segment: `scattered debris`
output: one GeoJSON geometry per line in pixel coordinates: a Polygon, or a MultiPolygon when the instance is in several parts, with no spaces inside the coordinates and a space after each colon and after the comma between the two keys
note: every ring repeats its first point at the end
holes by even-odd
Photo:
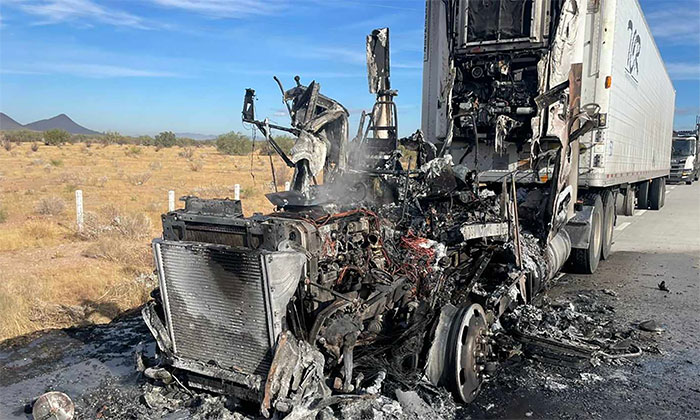
{"type": "Polygon", "coordinates": [[[603,289],[602,292],[610,296],[616,297],[618,295],[617,292],[614,291],[609,289],[603,289]]]}
{"type": "Polygon", "coordinates": [[[587,383],[594,382],[601,382],[605,380],[600,376],[594,373],[588,372],[583,372],[579,375],[583,381],[587,383]]]}
{"type": "Polygon", "coordinates": [[[639,328],[644,331],[653,332],[664,332],[665,330],[659,323],[654,320],[647,320],[640,323],[639,324],[639,328]]]}
{"type": "Polygon", "coordinates": [[[441,418],[418,394],[416,391],[406,391],[396,390],[396,397],[402,407],[404,415],[408,418],[424,419],[428,418],[437,419],[441,418]]]}
{"type": "Polygon", "coordinates": [[[32,415],[35,420],[46,420],[50,419],[61,420],[72,420],[75,413],[75,408],[71,399],[64,393],[55,391],[51,391],[44,394],[37,398],[32,407],[32,415]]]}
{"type": "Polygon", "coordinates": [[[568,385],[565,384],[557,381],[554,379],[550,379],[545,385],[545,389],[552,391],[562,391],[568,389],[568,385]]]}

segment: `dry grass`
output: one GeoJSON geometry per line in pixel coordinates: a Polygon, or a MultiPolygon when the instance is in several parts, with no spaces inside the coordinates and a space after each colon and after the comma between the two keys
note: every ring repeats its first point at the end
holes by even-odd
{"type": "Polygon", "coordinates": [[[101,259],[121,264],[127,271],[146,274],[150,270],[151,262],[150,248],[145,241],[136,241],[132,239],[125,238],[117,234],[110,234],[102,237],[92,244],[84,251],[82,255],[89,258],[101,259]]]}
{"type": "Polygon", "coordinates": [[[284,185],[284,183],[291,180],[292,171],[288,166],[284,165],[275,165],[274,169],[275,177],[278,186],[280,185],[284,185]]]}
{"type": "MultiPolygon", "coordinates": [[[[53,246],[64,241],[69,230],[60,226],[53,221],[45,220],[30,220],[25,223],[19,225],[8,222],[4,224],[0,230],[0,254],[4,251],[12,251],[53,246]]],[[[0,266],[0,273],[2,273],[2,266],[0,266]]]]}
{"type": "MultiPolygon", "coordinates": [[[[31,144],[12,145],[10,153],[0,149],[0,197],[5,222],[0,224],[0,340],[45,328],[58,328],[92,322],[107,322],[118,313],[141,304],[147,300],[154,281],[144,281],[144,276],[153,272],[150,241],[161,234],[160,214],[167,211],[168,190],[175,190],[176,196],[197,195],[204,198],[233,197],[234,184],[240,184],[244,213],[267,212],[274,209],[263,195],[271,191],[271,175],[267,156],[230,156],[219,154],[214,147],[197,148],[190,154],[187,149],[143,147],[133,154],[128,147],[115,145],[88,148],[84,145],[44,146],[33,148],[31,144]],[[83,189],[85,212],[83,232],[76,232],[74,205],[74,189],[83,189]],[[63,209],[51,208],[59,202],[63,202],[63,209]]],[[[274,165],[281,168],[284,164],[278,158],[274,165]]]]}
{"type": "Polygon", "coordinates": [[[84,267],[66,267],[48,268],[39,273],[29,273],[18,276],[17,281],[0,283],[0,337],[5,338],[40,329],[57,328],[96,322],[107,322],[119,313],[140,304],[147,299],[152,284],[140,281],[133,274],[113,270],[110,265],[94,262],[84,267]]]}

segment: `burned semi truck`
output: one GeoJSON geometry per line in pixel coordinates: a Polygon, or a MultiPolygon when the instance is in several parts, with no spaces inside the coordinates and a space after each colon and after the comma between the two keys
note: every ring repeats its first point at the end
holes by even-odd
{"type": "Polygon", "coordinates": [[[458,401],[470,403],[506,356],[500,350],[500,339],[515,332],[502,316],[518,305],[530,302],[565,265],[590,273],[609,252],[611,236],[604,236],[605,219],[615,216],[614,198],[620,187],[582,190],[579,169],[589,153],[594,159],[599,146],[587,144],[612,122],[612,110],[588,99],[590,90],[611,88],[603,72],[594,78],[584,59],[592,54],[585,34],[612,32],[612,26],[592,31],[591,20],[610,26],[615,15],[600,17],[602,5],[598,1],[548,0],[510,1],[427,1],[423,131],[399,138],[396,91],[390,84],[389,29],[374,30],[366,39],[369,91],[377,96],[372,110],[362,113],[355,137],[349,140],[348,111],[337,101],[322,94],[319,83],[296,81],[289,90],[275,77],[291,121],[286,127],[256,116],[254,89],[246,89],[242,117],[264,135],[270,146],[293,171],[290,191],[273,191],[266,195],[277,211],[245,217],[240,200],[184,198],[186,207],[163,215],[163,235],[152,243],[160,285],[142,316],[156,340],[161,365],[199,389],[231,394],[259,403],[261,414],[292,413],[297,419],[349,397],[380,392],[382,377],[398,388],[424,384],[448,389],[458,401]],[[280,148],[272,133],[281,130],[297,138],[289,154],[280,148]]]}
{"type": "Polygon", "coordinates": [[[673,131],[675,91],[637,0],[510,1],[462,0],[427,2],[425,56],[423,86],[423,133],[428,141],[448,143],[455,159],[476,162],[481,180],[487,182],[517,171],[522,184],[536,184],[552,180],[564,188],[563,177],[569,175],[570,198],[567,229],[572,239],[572,269],[586,273],[594,273],[600,259],[609,258],[616,214],[632,216],[635,208],[657,210],[663,207],[673,131]],[[560,172],[555,174],[549,162],[560,159],[560,172]],[[566,94],[571,103],[555,102],[566,94]],[[568,157],[559,153],[560,147],[568,153],[568,157]]]}

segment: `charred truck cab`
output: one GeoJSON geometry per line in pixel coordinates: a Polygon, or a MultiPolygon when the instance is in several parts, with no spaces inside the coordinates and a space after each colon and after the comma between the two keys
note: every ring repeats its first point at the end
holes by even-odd
{"type": "Polygon", "coordinates": [[[568,261],[583,271],[595,269],[604,245],[601,203],[600,192],[578,198],[579,141],[606,122],[597,104],[581,104],[583,42],[572,42],[582,10],[572,0],[481,1],[427,1],[423,130],[399,139],[395,99],[399,93],[390,86],[389,29],[376,30],[366,38],[369,90],[376,95],[374,108],[361,116],[356,136],[348,142],[347,111],[340,103],[321,94],[316,81],[285,89],[276,77],[291,123],[287,127],[256,119],[254,90],[246,90],[242,120],[256,127],[293,172],[292,190],[267,194],[277,211],[244,218],[241,201],[185,198],[185,208],[163,215],[163,237],[153,242],[161,290],[142,313],[157,342],[162,364],[195,388],[233,394],[259,403],[261,414],[293,413],[292,419],[310,416],[333,403],[380,391],[383,377],[395,387],[412,387],[422,382],[448,389],[460,402],[471,402],[505,357],[498,343],[515,328],[503,315],[518,305],[530,302],[568,261]],[[297,140],[288,155],[274,142],[273,129],[293,134],[297,140]]]}

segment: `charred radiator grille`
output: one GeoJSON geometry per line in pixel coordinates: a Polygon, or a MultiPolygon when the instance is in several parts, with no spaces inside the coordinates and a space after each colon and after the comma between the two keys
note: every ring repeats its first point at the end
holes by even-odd
{"type": "Polygon", "coordinates": [[[245,250],[236,250],[216,245],[156,240],[154,245],[157,261],[159,265],[162,294],[168,317],[168,326],[171,332],[176,356],[218,366],[225,369],[247,374],[267,375],[271,361],[270,331],[268,327],[268,312],[260,252],[245,250]]]}
{"type": "Polygon", "coordinates": [[[245,245],[246,229],[243,227],[234,226],[216,225],[188,223],[185,230],[182,240],[192,242],[200,242],[222,244],[237,247],[241,247],[245,245]]]}

